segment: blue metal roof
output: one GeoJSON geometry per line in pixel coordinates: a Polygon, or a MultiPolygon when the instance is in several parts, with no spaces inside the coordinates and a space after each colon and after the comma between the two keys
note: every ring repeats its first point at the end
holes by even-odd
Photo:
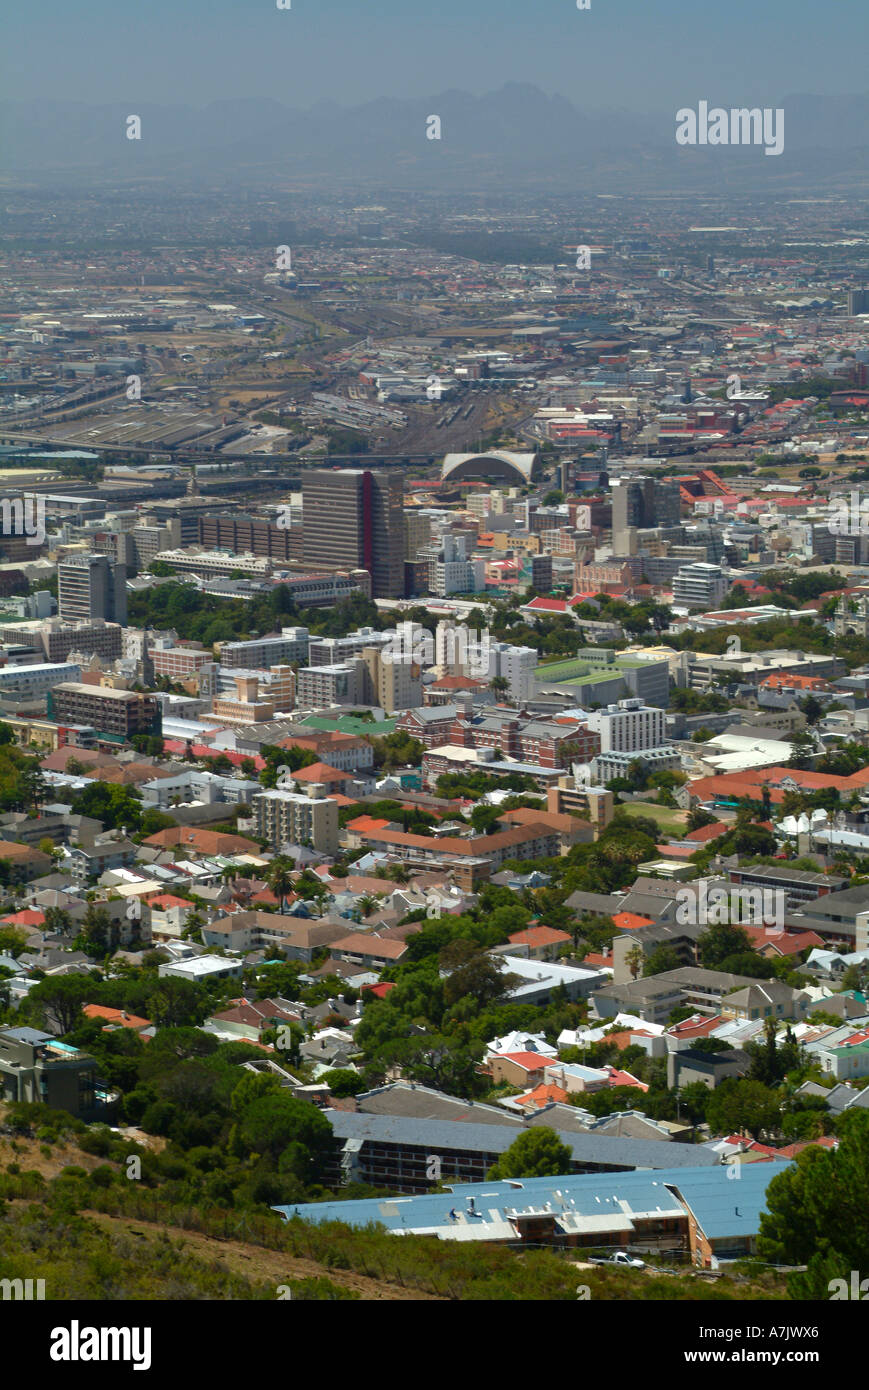
{"type": "Polygon", "coordinates": [[[765,1208],[766,1190],[771,1180],[792,1165],[787,1161],[741,1163],[734,1168],[729,1165],[710,1170],[695,1170],[671,1175],[672,1185],[681,1194],[708,1238],[714,1240],[750,1235],[758,1232],[760,1212],[765,1208]]]}
{"type": "Polygon", "coordinates": [[[729,1165],[643,1172],[583,1174],[453,1185],[443,1192],[424,1195],[274,1206],[287,1220],[296,1217],[319,1224],[336,1220],[358,1227],[378,1222],[394,1233],[478,1225],[481,1232],[511,1212],[548,1210],[557,1217],[612,1218],[614,1227],[627,1229],[632,1214],[673,1213],[681,1209],[679,1193],[710,1239],[717,1240],[756,1234],[768,1183],[788,1165],[774,1161],[741,1165],[738,1178],[728,1177],[729,1165]],[[472,1198],[475,1210],[469,1211],[472,1198]]]}

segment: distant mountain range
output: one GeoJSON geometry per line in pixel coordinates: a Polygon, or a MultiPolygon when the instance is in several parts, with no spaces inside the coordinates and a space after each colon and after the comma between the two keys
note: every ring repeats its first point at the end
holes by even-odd
{"type": "Polygon", "coordinates": [[[289,179],[314,183],[369,180],[410,188],[445,187],[481,188],[539,186],[552,189],[618,192],[693,187],[799,190],[869,185],[869,95],[825,97],[792,94],[774,102],[785,111],[784,153],[767,158],[760,147],[677,147],[675,111],[645,114],[583,110],[560,95],[548,96],[532,85],[512,83],[479,97],[454,89],[416,100],[380,99],[347,109],[327,100],[303,111],[269,100],[222,100],[203,108],[142,104],[129,106],[46,101],[0,102],[0,176],[15,180],[96,182],[150,179],[206,184],[241,182],[257,185],[289,179]],[[127,116],[141,117],[142,140],[126,139],[127,116]],[[442,139],[426,139],[426,121],[433,114],[441,118],[442,139]]]}

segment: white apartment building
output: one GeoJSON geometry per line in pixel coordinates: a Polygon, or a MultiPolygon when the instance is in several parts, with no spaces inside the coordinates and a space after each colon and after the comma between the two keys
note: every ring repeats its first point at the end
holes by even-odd
{"type": "Polygon", "coordinates": [[[532,698],[536,691],[536,673],[539,654],[535,648],[494,641],[490,645],[490,666],[488,678],[502,677],[509,681],[509,696],[515,703],[520,704],[532,698]]]}
{"type": "Polygon", "coordinates": [[[309,659],[309,630],[304,627],[284,627],[280,637],[270,637],[238,642],[227,642],[219,644],[220,664],[229,668],[236,667],[252,669],[259,669],[296,662],[307,663],[309,659]]]}
{"type": "Polygon", "coordinates": [[[228,552],[190,547],[183,549],[169,549],[158,552],[154,558],[173,566],[177,570],[190,571],[204,578],[211,575],[231,575],[235,570],[254,578],[269,578],[275,566],[275,562],[267,557],[259,557],[249,553],[232,554],[228,552]]]}
{"type": "Polygon", "coordinates": [[[646,706],[641,699],[627,699],[588,714],[586,720],[588,727],[600,734],[602,752],[631,753],[662,746],[666,743],[666,713],[664,709],[646,706]]]}
{"type": "Polygon", "coordinates": [[[261,786],[256,780],[236,778],[190,768],[176,776],[156,778],[139,784],[144,807],[169,808],[177,801],[186,802],[195,800],[206,804],[221,803],[233,804],[250,803],[251,798],[259,792],[261,786]]]}
{"type": "Polygon", "coordinates": [[[365,649],[388,645],[395,637],[395,632],[381,632],[367,627],[343,637],[314,637],[310,639],[307,664],[311,667],[333,666],[347,662],[360,655],[365,649]]]}
{"type": "Polygon", "coordinates": [[[728,582],[719,565],[699,561],[685,566],[678,571],[673,580],[673,605],[704,610],[715,610],[719,608],[728,588],[728,582]]]}
{"type": "Polygon", "coordinates": [[[310,797],[304,794],[276,788],[254,796],[253,801],[257,835],[267,839],[276,850],[286,845],[310,845],[316,852],[330,855],[337,854],[339,847],[338,807],[335,801],[325,797],[310,797]]]}
{"type": "Polygon", "coordinates": [[[470,514],[480,519],[484,518],[490,513],[491,507],[491,495],[487,493],[470,494],[465,500],[465,510],[470,514]]]}
{"type": "Polygon", "coordinates": [[[326,708],[336,705],[356,705],[359,682],[359,662],[354,662],[320,666],[304,667],[298,672],[297,691],[297,705],[302,708],[326,708]]]}
{"type": "Polygon", "coordinates": [[[420,558],[427,557],[429,561],[429,589],[436,596],[445,597],[453,593],[481,593],[485,587],[485,561],[469,559],[467,555],[467,538],[446,533],[441,542],[420,552],[420,558]]]}

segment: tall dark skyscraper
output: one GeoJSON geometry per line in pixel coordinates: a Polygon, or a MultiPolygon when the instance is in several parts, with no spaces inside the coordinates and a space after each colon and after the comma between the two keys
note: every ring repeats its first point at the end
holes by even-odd
{"type": "Polygon", "coordinates": [[[661,481],[646,476],[613,486],[613,508],[612,525],[614,533],[630,527],[640,528],[656,526],[677,525],[680,519],[680,495],[679,484],[673,481],[661,481]]]}
{"type": "Polygon", "coordinates": [[[122,564],[113,563],[105,555],[70,555],[58,565],[58,589],[59,613],[62,621],[76,621],[101,619],[127,626],[126,567],[122,564]]]}
{"type": "Polygon", "coordinates": [[[849,316],[851,316],[869,313],[869,290],[863,288],[849,290],[847,296],[847,311],[849,316]]]}
{"type": "Polygon", "coordinates": [[[398,471],[359,469],[323,470],[310,471],[303,476],[303,553],[305,563],[350,569],[366,569],[371,575],[373,598],[400,597],[404,592],[404,554],[403,477],[398,471]]]}

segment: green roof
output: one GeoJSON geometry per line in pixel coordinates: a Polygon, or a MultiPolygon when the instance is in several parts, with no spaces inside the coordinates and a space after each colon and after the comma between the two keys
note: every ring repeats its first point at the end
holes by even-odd
{"type": "Polygon", "coordinates": [[[617,678],[626,670],[648,665],[651,663],[635,658],[617,656],[613,663],[604,663],[590,662],[586,659],[572,658],[550,664],[538,666],[536,674],[539,681],[569,682],[575,684],[599,682],[617,678]]]}

